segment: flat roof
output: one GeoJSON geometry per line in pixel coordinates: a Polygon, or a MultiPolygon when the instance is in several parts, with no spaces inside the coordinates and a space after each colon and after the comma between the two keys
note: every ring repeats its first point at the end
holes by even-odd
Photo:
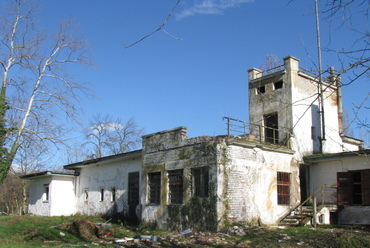
{"type": "Polygon", "coordinates": [[[75,176],[73,174],[65,173],[61,173],[49,171],[41,171],[43,172],[32,173],[25,175],[24,175],[19,178],[26,179],[30,179],[38,177],[51,176],[66,176],[71,177],[75,176]]]}
{"type": "Polygon", "coordinates": [[[128,152],[99,158],[87,160],[67,165],[64,166],[64,169],[72,169],[81,168],[88,165],[93,164],[100,162],[102,163],[112,161],[119,159],[127,159],[131,158],[140,157],[142,154],[142,150],[136,150],[134,151],[128,152]]]}
{"type": "Polygon", "coordinates": [[[366,156],[370,155],[370,149],[366,149],[364,150],[352,151],[336,153],[326,154],[322,154],[312,155],[304,157],[304,161],[307,163],[312,163],[341,158],[347,157],[366,156]]]}

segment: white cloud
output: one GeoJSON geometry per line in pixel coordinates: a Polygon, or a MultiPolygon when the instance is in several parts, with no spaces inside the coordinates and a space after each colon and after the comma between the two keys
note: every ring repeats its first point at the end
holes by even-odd
{"type": "Polygon", "coordinates": [[[229,8],[233,8],[239,6],[239,5],[245,3],[252,2],[255,0],[196,0],[194,4],[194,5],[191,6],[185,9],[178,14],[177,15],[177,19],[183,19],[187,17],[199,14],[204,15],[208,15],[223,14],[224,10],[229,8]]]}

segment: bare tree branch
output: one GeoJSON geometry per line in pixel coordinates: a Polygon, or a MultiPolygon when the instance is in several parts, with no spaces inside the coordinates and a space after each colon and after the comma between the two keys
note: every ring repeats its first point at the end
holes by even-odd
{"type": "Polygon", "coordinates": [[[176,37],[170,34],[162,28],[166,25],[167,22],[170,18],[172,14],[180,2],[182,0],[178,0],[173,7],[166,18],[163,22],[157,29],[146,35],[140,39],[131,44],[127,45],[123,44],[125,48],[128,48],[135,45],[139,43],[145,39],[151,36],[157,32],[161,30],[166,34],[173,38],[180,40],[184,40],[183,39],[176,37]]]}

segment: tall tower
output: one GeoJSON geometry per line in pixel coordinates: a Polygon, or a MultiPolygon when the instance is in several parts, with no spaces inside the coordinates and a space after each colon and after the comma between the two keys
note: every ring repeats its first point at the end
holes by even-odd
{"type": "Polygon", "coordinates": [[[275,145],[287,146],[296,151],[297,157],[299,160],[306,155],[318,153],[331,153],[357,149],[359,144],[358,142],[353,146],[343,139],[341,124],[342,122],[341,118],[342,104],[341,97],[338,93],[340,86],[339,78],[331,74],[328,81],[322,82],[324,104],[325,108],[325,126],[322,126],[320,119],[319,94],[319,78],[312,73],[299,67],[299,59],[292,56],[283,57],[284,65],[265,71],[254,68],[248,70],[249,84],[249,120],[251,124],[250,132],[263,142],[269,143],[275,145]],[[321,134],[325,128],[326,138],[324,141],[321,134]]]}

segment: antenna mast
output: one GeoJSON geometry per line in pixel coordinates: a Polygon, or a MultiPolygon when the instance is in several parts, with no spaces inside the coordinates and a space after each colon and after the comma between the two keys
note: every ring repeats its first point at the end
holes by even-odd
{"type": "MultiPolygon", "coordinates": [[[[318,0],[315,0],[315,9],[316,23],[317,43],[318,56],[319,76],[318,95],[319,102],[321,109],[321,118],[322,140],[326,140],[325,133],[325,125],[324,106],[324,101],[322,79],[322,66],[321,47],[320,30],[318,4],[318,0]]],[[[321,149],[323,152],[323,145],[321,141],[321,149]]]]}

